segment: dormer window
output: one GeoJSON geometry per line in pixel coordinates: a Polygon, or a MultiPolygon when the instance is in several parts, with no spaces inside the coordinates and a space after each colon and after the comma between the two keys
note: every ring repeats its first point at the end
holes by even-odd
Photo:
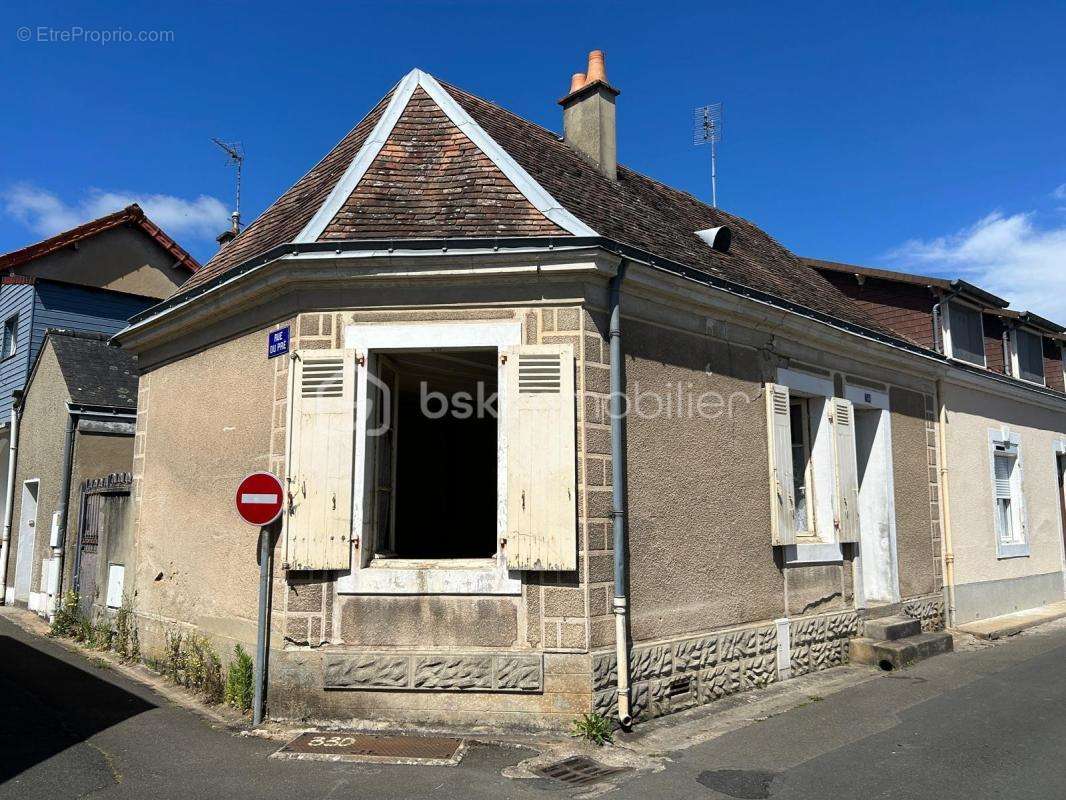
{"type": "Polygon", "coordinates": [[[2,342],[0,342],[0,359],[5,359],[11,357],[17,352],[18,315],[15,315],[5,320],[2,337],[2,342]]]}
{"type": "Polygon", "coordinates": [[[1028,330],[1018,328],[1012,332],[1013,344],[1014,374],[1023,380],[1033,383],[1044,385],[1043,339],[1041,335],[1028,330]]]}
{"type": "Polygon", "coordinates": [[[983,318],[981,312],[972,307],[956,301],[947,303],[946,310],[945,329],[947,333],[945,337],[946,353],[949,357],[984,367],[986,364],[984,346],[983,318]]]}

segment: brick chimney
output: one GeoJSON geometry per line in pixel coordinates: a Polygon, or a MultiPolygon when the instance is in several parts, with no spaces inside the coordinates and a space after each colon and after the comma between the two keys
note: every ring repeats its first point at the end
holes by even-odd
{"type": "Polygon", "coordinates": [[[615,181],[617,165],[615,99],[621,92],[607,82],[603,51],[596,50],[589,53],[587,72],[573,74],[569,95],[559,101],[564,110],[564,136],[566,143],[590,160],[605,177],[615,181]]]}

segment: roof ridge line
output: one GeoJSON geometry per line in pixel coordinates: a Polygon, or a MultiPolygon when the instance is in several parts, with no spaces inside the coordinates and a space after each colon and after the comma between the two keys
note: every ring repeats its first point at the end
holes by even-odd
{"type": "Polygon", "coordinates": [[[463,109],[441,84],[430,74],[416,68],[405,75],[396,88],[385,111],[323,203],[292,241],[298,244],[315,242],[338,213],[381,151],[417,89],[421,87],[448,118],[504,175],[525,198],[548,219],[573,235],[596,236],[596,232],[572,213],[537,181],[463,109]]]}

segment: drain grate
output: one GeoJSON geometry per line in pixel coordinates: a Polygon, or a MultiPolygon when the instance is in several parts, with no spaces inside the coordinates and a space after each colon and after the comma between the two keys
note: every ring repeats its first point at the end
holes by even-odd
{"type": "Polygon", "coordinates": [[[569,758],[536,770],[541,775],[561,781],[570,785],[578,786],[598,782],[609,776],[626,771],[626,768],[609,767],[585,757],[578,756],[569,758]]]}
{"type": "Polygon", "coordinates": [[[457,738],[424,736],[405,736],[336,731],[303,733],[273,754],[273,758],[334,761],[386,762],[390,763],[450,765],[459,763],[462,753],[462,740],[457,738]]]}

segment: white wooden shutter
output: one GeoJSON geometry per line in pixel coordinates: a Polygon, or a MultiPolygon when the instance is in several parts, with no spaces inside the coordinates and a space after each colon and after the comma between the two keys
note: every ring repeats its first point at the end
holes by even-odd
{"type": "Polygon", "coordinates": [[[771,502],[771,541],[774,546],[795,544],[795,490],[793,478],[793,468],[789,389],[785,386],[767,382],[765,389],[768,430],[768,447],[771,502]]]}
{"type": "Polygon", "coordinates": [[[287,462],[288,506],[285,512],[285,561],[290,570],[345,570],[350,569],[352,517],[352,473],[353,469],[355,360],[353,350],[299,350],[291,361],[294,372],[290,401],[290,429],[287,462]]]}
{"type": "Polygon", "coordinates": [[[831,398],[831,417],[834,448],[834,463],[836,492],[835,525],[838,542],[858,542],[860,538],[858,486],[854,408],[852,403],[846,399],[831,398]]]}
{"type": "Polygon", "coordinates": [[[528,345],[509,348],[504,352],[506,380],[503,408],[507,453],[507,501],[506,554],[508,569],[569,571],[577,568],[574,355],[572,345],[528,345]]]}

